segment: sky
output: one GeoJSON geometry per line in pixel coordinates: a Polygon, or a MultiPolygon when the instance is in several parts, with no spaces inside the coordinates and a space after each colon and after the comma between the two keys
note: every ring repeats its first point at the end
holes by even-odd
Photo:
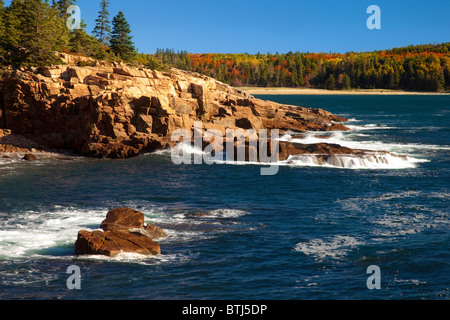
{"type": "MultiPolygon", "coordinates": [[[[321,0],[230,0],[226,1],[208,0],[172,0],[168,1],[140,0],[110,0],[110,8],[111,20],[121,9],[130,25],[135,45],[140,53],[154,53],[157,48],[166,49],[182,50],[194,53],[259,53],[315,52],[338,53],[380,50],[411,45],[450,42],[450,0],[321,0]],[[381,11],[381,29],[370,30],[367,26],[367,21],[371,15],[366,12],[369,5],[377,5],[381,11]]],[[[81,16],[87,24],[87,32],[92,33],[100,6],[100,0],[77,0],[76,4],[81,8],[81,16]]]]}

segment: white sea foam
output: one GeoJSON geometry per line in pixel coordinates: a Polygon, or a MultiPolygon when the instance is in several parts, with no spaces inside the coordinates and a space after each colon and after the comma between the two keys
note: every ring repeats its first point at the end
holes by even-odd
{"type": "MultiPolygon", "coordinates": [[[[279,141],[304,144],[315,144],[319,143],[336,144],[353,149],[368,150],[374,152],[366,155],[357,155],[353,154],[345,155],[335,155],[327,157],[320,157],[314,154],[292,156],[288,160],[271,164],[283,166],[287,165],[300,167],[309,166],[352,169],[404,169],[415,168],[420,163],[429,161],[421,156],[423,150],[450,150],[450,146],[429,145],[417,143],[399,143],[370,140],[370,134],[360,133],[362,131],[385,129],[387,130],[395,128],[387,126],[372,124],[366,124],[364,125],[348,125],[352,130],[348,132],[335,131],[330,133],[316,132],[303,133],[300,137],[293,138],[292,134],[287,134],[279,138],[279,141]]],[[[179,153],[185,155],[191,155],[209,157],[204,151],[190,144],[184,143],[180,143],[174,149],[179,153]]],[[[215,164],[240,165],[267,165],[267,163],[250,162],[242,161],[215,160],[215,164]]],[[[358,122],[360,120],[354,119],[350,119],[354,122],[358,122]]],[[[220,156],[214,158],[219,159],[220,156]]]]}
{"type": "Polygon", "coordinates": [[[398,157],[390,154],[355,155],[334,155],[326,156],[311,154],[299,155],[289,157],[284,164],[288,164],[294,166],[312,166],[325,167],[349,169],[397,169],[414,168],[419,160],[402,157],[398,157]]]}
{"type": "Polygon", "coordinates": [[[345,124],[345,126],[352,130],[358,131],[375,130],[382,130],[395,129],[399,129],[396,127],[391,127],[384,125],[371,124],[359,125],[351,125],[345,124]]]}
{"type": "MultiPolygon", "coordinates": [[[[106,216],[107,209],[89,210],[84,209],[56,206],[48,210],[25,211],[7,215],[0,212],[2,216],[0,223],[0,258],[18,258],[41,257],[49,258],[56,257],[64,258],[68,256],[73,257],[74,253],[74,246],[79,230],[95,231],[106,216]]],[[[227,231],[226,225],[234,225],[236,221],[224,222],[214,222],[215,219],[237,218],[250,213],[235,209],[217,209],[207,212],[205,216],[208,220],[191,217],[186,213],[173,214],[165,208],[152,206],[146,206],[140,209],[145,215],[145,222],[161,226],[169,236],[157,241],[163,245],[205,240],[227,231]]],[[[114,258],[95,256],[86,258],[93,259],[104,259],[114,261],[123,261],[134,260],[144,263],[153,263],[164,262],[171,258],[164,254],[150,261],[146,256],[124,253],[114,258]]]]}
{"type": "Polygon", "coordinates": [[[75,259],[82,261],[92,261],[115,262],[120,262],[137,264],[142,265],[156,265],[170,263],[180,263],[187,262],[193,258],[192,254],[188,255],[178,254],[166,254],[162,253],[161,255],[145,255],[134,253],[130,253],[122,252],[115,256],[111,257],[100,255],[79,256],[75,259]]]}
{"type": "MultiPolygon", "coordinates": [[[[325,134],[319,134],[312,132],[306,133],[302,135],[302,138],[294,138],[290,135],[286,135],[280,138],[280,141],[284,141],[293,143],[308,144],[326,143],[331,144],[336,144],[353,149],[358,149],[404,153],[425,149],[438,150],[450,150],[450,146],[429,145],[414,143],[395,143],[372,140],[361,141],[351,139],[355,136],[355,132],[345,132],[338,131],[325,134]]],[[[368,135],[363,135],[366,137],[371,137],[368,135]]],[[[360,135],[360,133],[356,133],[356,135],[360,135]]]]}
{"type": "Polygon", "coordinates": [[[301,242],[297,244],[294,248],[295,251],[301,252],[316,259],[321,260],[327,258],[340,259],[346,256],[350,251],[365,243],[356,238],[349,236],[337,235],[332,238],[322,239],[313,239],[307,242],[301,242]]]}
{"type": "Polygon", "coordinates": [[[57,208],[48,212],[28,211],[16,213],[8,219],[0,220],[0,256],[15,258],[26,257],[45,254],[46,251],[56,248],[70,248],[76,239],[78,231],[82,228],[89,229],[89,226],[99,225],[106,215],[103,211],[73,209],[67,208],[57,208]]]}
{"type": "Polygon", "coordinates": [[[218,209],[210,212],[210,213],[213,217],[220,218],[236,218],[245,215],[250,214],[247,212],[242,210],[232,209],[218,209]]]}

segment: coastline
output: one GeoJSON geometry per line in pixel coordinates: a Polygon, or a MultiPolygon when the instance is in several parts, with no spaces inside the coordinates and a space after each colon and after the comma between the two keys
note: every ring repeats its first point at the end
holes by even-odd
{"type": "Polygon", "coordinates": [[[328,90],[324,89],[302,88],[282,88],[270,87],[266,88],[250,87],[240,87],[239,89],[244,91],[252,95],[320,95],[449,95],[450,93],[426,92],[413,92],[397,90],[368,89],[364,90],[363,89],[345,90],[328,90]]]}

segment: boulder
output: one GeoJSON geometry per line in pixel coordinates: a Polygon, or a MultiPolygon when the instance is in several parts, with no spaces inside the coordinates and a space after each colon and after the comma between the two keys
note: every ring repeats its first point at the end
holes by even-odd
{"type": "Polygon", "coordinates": [[[30,161],[36,161],[37,159],[37,157],[35,155],[31,154],[26,154],[23,158],[23,160],[30,161]]]}
{"type": "Polygon", "coordinates": [[[121,229],[144,228],[144,213],[128,208],[123,208],[115,209],[108,212],[104,221],[100,224],[100,228],[105,231],[117,229],[121,229]]]}
{"type": "Polygon", "coordinates": [[[314,144],[307,144],[284,142],[279,142],[279,160],[282,161],[287,160],[291,156],[307,154],[324,155],[329,155],[338,154],[342,155],[347,154],[362,154],[369,151],[365,150],[358,150],[352,149],[335,144],[320,143],[314,144]]]}
{"type": "Polygon", "coordinates": [[[104,231],[96,230],[92,232],[84,230],[79,231],[75,246],[75,255],[103,255],[112,257],[117,255],[122,252],[143,254],[144,255],[156,255],[161,254],[160,245],[153,240],[168,236],[162,229],[156,226],[150,225],[145,226],[143,213],[129,208],[118,208],[108,212],[105,219],[99,227],[104,231]]]}

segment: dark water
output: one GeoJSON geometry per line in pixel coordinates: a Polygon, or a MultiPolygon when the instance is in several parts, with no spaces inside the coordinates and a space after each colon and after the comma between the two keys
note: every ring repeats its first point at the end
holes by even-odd
{"type": "Polygon", "coordinates": [[[259,165],[173,165],[169,154],[147,155],[128,160],[105,161],[75,158],[52,159],[31,163],[2,159],[0,163],[0,299],[322,299],[449,299],[450,279],[449,275],[450,137],[450,96],[263,96],[279,102],[326,109],[336,114],[349,117],[352,132],[334,134],[329,140],[345,145],[385,150],[407,155],[410,159],[392,168],[374,168],[348,169],[304,165],[280,166],[277,176],[261,176],[259,165]],[[114,258],[73,256],[73,246],[79,229],[97,229],[109,209],[126,206],[145,212],[146,223],[154,223],[165,229],[170,236],[160,242],[163,254],[158,257],[124,255],[114,258]],[[69,290],[66,285],[67,267],[77,265],[81,272],[81,290],[69,290]],[[367,268],[372,265],[379,266],[381,289],[369,290],[367,268]],[[191,217],[194,212],[207,212],[207,217],[191,217]]]}

